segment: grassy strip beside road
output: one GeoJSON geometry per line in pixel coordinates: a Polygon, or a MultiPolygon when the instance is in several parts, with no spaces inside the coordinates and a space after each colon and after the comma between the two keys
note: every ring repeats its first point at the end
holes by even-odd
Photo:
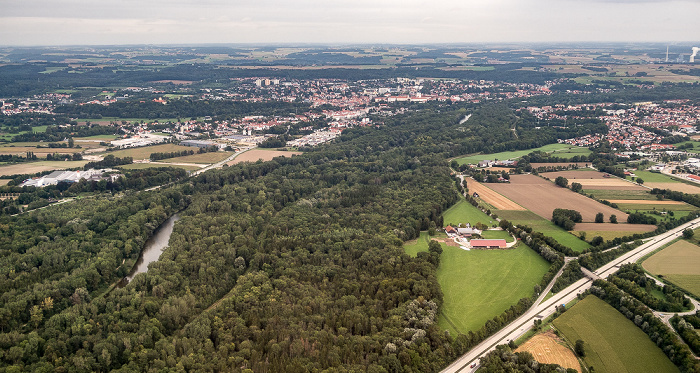
{"type": "Polygon", "coordinates": [[[646,334],[611,306],[594,296],[589,296],[552,322],[572,345],[579,339],[583,340],[585,344],[586,356],[584,360],[587,366],[593,366],[596,372],[676,372],[680,371],[649,338],[646,334]]]}

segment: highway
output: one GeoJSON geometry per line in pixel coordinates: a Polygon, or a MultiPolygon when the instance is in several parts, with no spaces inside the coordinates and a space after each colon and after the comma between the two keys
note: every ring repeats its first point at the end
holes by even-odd
{"type": "MultiPolygon", "coordinates": [[[[443,370],[442,373],[472,372],[479,368],[478,360],[500,344],[504,344],[516,339],[532,328],[535,319],[543,319],[553,314],[557,305],[566,304],[574,299],[580,293],[590,288],[592,280],[588,278],[583,278],[556,294],[545,302],[541,302],[542,297],[547,294],[561,271],[560,271],[531,308],[521,316],[493,335],[480,343],[443,370]]],[[[641,258],[677,238],[682,236],[682,231],[688,228],[694,229],[700,226],[700,217],[692,221],[647,240],[645,243],[602,266],[593,273],[601,278],[606,278],[611,274],[617,271],[621,265],[635,262],[641,258]]]]}

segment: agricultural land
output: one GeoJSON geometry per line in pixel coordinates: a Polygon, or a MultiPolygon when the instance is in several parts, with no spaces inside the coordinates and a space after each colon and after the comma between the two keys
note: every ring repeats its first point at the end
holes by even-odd
{"type": "Polygon", "coordinates": [[[576,371],[581,372],[580,364],[576,356],[570,348],[566,346],[564,341],[551,332],[546,332],[535,335],[518,347],[514,352],[519,352],[526,351],[532,354],[538,362],[546,364],[557,364],[565,368],[575,369],[576,371]]]}
{"type": "Polygon", "coordinates": [[[584,341],[586,356],[584,360],[586,366],[591,366],[598,372],[634,373],[639,372],[678,372],[678,369],[649,338],[646,334],[611,306],[596,297],[591,295],[579,302],[552,322],[572,346],[579,339],[584,341]]]}
{"type": "Polygon", "coordinates": [[[697,297],[700,297],[700,247],[685,240],[680,240],[656,253],[644,261],[642,265],[646,270],[655,275],[660,276],[668,280],[692,293],[697,297]]]}

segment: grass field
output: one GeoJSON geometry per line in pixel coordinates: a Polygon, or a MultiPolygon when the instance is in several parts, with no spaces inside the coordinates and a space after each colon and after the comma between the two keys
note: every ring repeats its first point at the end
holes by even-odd
{"type": "Polygon", "coordinates": [[[584,359],[586,366],[593,366],[596,372],[634,373],[639,372],[678,372],[679,370],[649,338],[645,333],[624,316],[608,304],[594,296],[588,296],[552,322],[572,346],[578,338],[585,342],[586,357],[584,359]]]}
{"type": "Polygon", "coordinates": [[[478,154],[457,158],[456,161],[460,164],[475,164],[483,160],[501,160],[514,159],[538,150],[549,153],[553,153],[557,156],[565,158],[569,158],[575,155],[586,155],[591,153],[590,149],[563,144],[550,144],[541,147],[532,149],[506,152],[487,154],[478,154]]]}
{"type": "Polygon", "coordinates": [[[501,230],[484,230],[481,236],[486,239],[505,239],[507,243],[508,242],[512,242],[514,241],[513,236],[510,235],[507,231],[501,230]]]}
{"type": "MultiPolygon", "coordinates": [[[[431,237],[429,236],[427,231],[422,231],[417,239],[405,242],[403,246],[404,249],[407,254],[413,257],[417,256],[418,252],[428,252],[428,244],[430,241],[431,237]]],[[[448,236],[444,233],[437,232],[433,237],[438,238],[444,238],[448,236]]],[[[443,247],[443,249],[448,246],[441,244],[443,247]]]]}
{"type": "Polygon", "coordinates": [[[171,152],[187,150],[197,150],[190,147],[172,144],[162,144],[160,145],[148,146],[114,151],[103,154],[106,155],[113,155],[116,157],[131,157],[135,160],[148,159],[152,153],[161,152],[171,152]]]}
{"type": "Polygon", "coordinates": [[[132,164],[118,166],[116,168],[127,170],[135,170],[151,168],[158,167],[171,167],[184,169],[190,171],[198,170],[202,168],[197,166],[181,165],[174,165],[163,163],[136,163],[132,164]]]}
{"type": "Polygon", "coordinates": [[[204,153],[165,159],[160,161],[164,163],[186,163],[207,164],[211,164],[216,163],[222,161],[230,156],[233,152],[210,152],[204,153]]]}
{"type": "Polygon", "coordinates": [[[687,290],[697,296],[700,296],[700,247],[685,240],[680,240],[656,253],[649,258],[642,262],[642,267],[653,274],[662,276],[677,285],[687,290]]]}
{"type": "MultiPolygon", "coordinates": [[[[581,213],[584,222],[593,222],[597,213],[602,212],[606,217],[614,214],[622,221],[627,220],[627,214],[567,189],[555,185],[554,183],[533,175],[512,175],[509,183],[493,183],[489,187],[499,193],[518,204],[546,219],[551,219],[553,211],[557,208],[573,207],[581,213]]],[[[624,180],[616,180],[626,184],[624,180]]]]}
{"type": "Polygon", "coordinates": [[[461,223],[469,223],[473,226],[478,222],[491,226],[497,222],[477,208],[472,205],[464,199],[460,199],[458,202],[443,213],[443,221],[445,226],[450,225],[456,226],[461,223]]]}
{"type": "MultiPolygon", "coordinates": [[[[681,181],[669,176],[659,173],[641,170],[633,171],[637,178],[641,178],[645,183],[649,182],[653,182],[655,183],[659,182],[664,183],[676,183],[681,181]]],[[[628,176],[627,179],[633,179],[628,176]]]]}
{"type": "Polygon", "coordinates": [[[509,250],[476,250],[466,251],[454,246],[443,246],[443,253],[437,275],[444,297],[443,310],[438,320],[439,327],[449,330],[452,336],[481,328],[490,319],[498,315],[522,298],[532,296],[534,285],[537,285],[550,266],[545,260],[524,244],[520,244],[517,248],[509,250]]]}
{"type": "Polygon", "coordinates": [[[589,244],[559,227],[555,225],[550,221],[543,218],[529,211],[511,211],[499,210],[495,212],[500,217],[505,219],[516,225],[521,224],[529,226],[535,230],[553,238],[561,244],[569,247],[573,250],[579,252],[589,248],[589,244]]]}

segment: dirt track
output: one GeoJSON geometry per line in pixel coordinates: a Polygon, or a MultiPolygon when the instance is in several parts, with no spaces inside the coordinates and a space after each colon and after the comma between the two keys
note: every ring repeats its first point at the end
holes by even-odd
{"type": "Polygon", "coordinates": [[[579,211],[582,215],[584,222],[593,222],[597,213],[602,212],[607,220],[610,215],[615,214],[619,221],[626,221],[628,214],[593,200],[564,188],[557,186],[553,183],[533,175],[512,175],[509,183],[490,184],[494,190],[522,206],[548,220],[552,218],[552,213],[555,208],[573,209],[579,211]]]}
{"type": "Polygon", "coordinates": [[[482,200],[501,210],[517,210],[524,211],[526,209],[484,185],[472,179],[467,179],[467,183],[469,191],[472,195],[475,191],[482,200]]]}
{"type": "Polygon", "coordinates": [[[551,332],[548,332],[536,335],[517,348],[516,352],[528,351],[533,355],[534,359],[541,363],[548,364],[559,364],[561,367],[574,369],[581,373],[580,364],[572,351],[560,343],[559,339],[551,332]]]}

